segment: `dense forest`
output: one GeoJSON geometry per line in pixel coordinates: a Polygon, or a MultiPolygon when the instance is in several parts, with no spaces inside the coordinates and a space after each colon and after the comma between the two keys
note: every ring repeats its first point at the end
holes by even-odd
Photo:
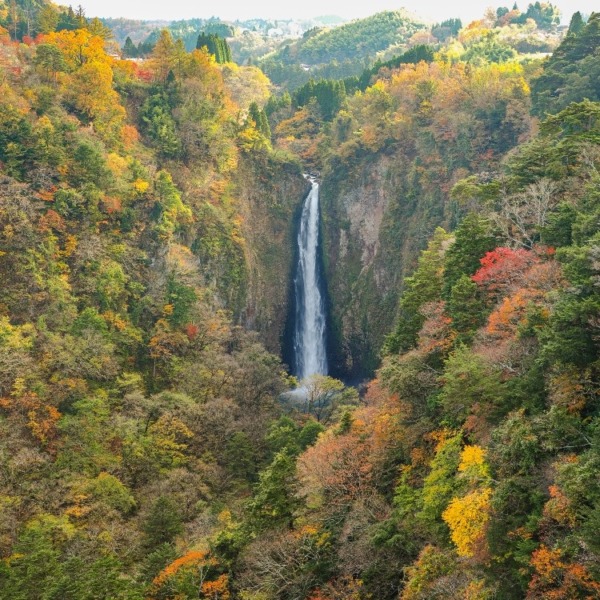
{"type": "Polygon", "coordinates": [[[156,32],[154,24],[89,19],[83,11],[40,0],[0,0],[0,596],[1,600],[493,600],[600,600],[600,13],[574,14],[567,29],[549,2],[493,9],[471,24],[452,19],[427,26],[403,13],[387,13],[269,45],[260,67],[236,63],[236,26],[217,21],[178,22],[156,32]],[[298,382],[286,366],[296,237],[303,200],[309,188],[303,172],[317,174],[321,184],[320,250],[327,298],[329,372],[298,382]],[[275,80],[266,65],[278,63],[303,77],[275,80]],[[348,73],[343,66],[350,49],[363,52],[348,73]]]}

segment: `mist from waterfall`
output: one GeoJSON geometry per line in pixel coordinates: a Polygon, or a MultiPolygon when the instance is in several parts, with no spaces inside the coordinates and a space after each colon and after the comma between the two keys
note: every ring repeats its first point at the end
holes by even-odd
{"type": "Polygon", "coordinates": [[[294,334],[294,372],[301,380],[316,374],[326,375],[328,371],[326,348],[326,319],[324,298],[321,288],[321,280],[319,270],[319,184],[310,177],[312,188],[304,202],[298,236],[298,261],[294,280],[295,302],[296,308],[294,334]]]}

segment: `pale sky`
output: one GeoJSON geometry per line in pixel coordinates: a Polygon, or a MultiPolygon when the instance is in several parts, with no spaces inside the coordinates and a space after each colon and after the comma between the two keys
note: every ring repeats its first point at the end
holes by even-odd
{"type": "MultiPolygon", "coordinates": [[[[307,18],[325,15],[337,15],[347,18],[363,17],[384,10],[403,7],[426,19],[437,21],[452,17],[460,17],[465,22],[481,17],[488,6],[507,6],[512,9],[513,0],[403,0],[399,4],[389,0],[304,0],[287,3],[280,0],[222,0],[218,2],[193,2],[188,0],[73,0],[73,6],[81,4],[85,8],[87,17],[123,17],[137,19],[156,19],[173,20],[193,18],[206,18],[214,16],[227,20],[258,18],[307,18]]],[[[563,14],[563,21],[568,21],[573,12],[579,10],[588,14],[594,10],[600,10],[599,0],[554,0],[553,4],[558,5],[563,14]]],[[[517,4],[523,11],[532,0],[518,0],[517,4]]]]}

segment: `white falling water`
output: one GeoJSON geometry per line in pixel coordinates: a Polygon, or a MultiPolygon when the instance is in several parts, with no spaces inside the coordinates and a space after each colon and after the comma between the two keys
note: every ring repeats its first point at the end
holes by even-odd
{"type": "Polygon", "coordinates": [[[295,280],[296,310],[296,317],[294,337],[294,348],[296,367],[296,375],[301,379],[317,374],[326,375],[328,369],[326,351],[326,325],[324,299],[320,287],[318,256],[319,226],[319,184],[311,178],[312,188],[304,203],[298,237],[298,262],[295,280]]]}

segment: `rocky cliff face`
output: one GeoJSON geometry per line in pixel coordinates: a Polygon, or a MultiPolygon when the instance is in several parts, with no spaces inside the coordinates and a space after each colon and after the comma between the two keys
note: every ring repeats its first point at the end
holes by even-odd
{"type": "Polygon", "coordinates": [[[263,157],[264,158],[241,161],[236,186],[242,220],[241,228],[245,241],[245,251],[247,271],[247,291],[244,305],[239,315],[240,322],[247,328],[256,330],[263,342],[271,352],[282,354],[282,339],[287,316],[294,255],[294,230],[295,214],[310,186],[302,176],[301,170],[297,165],[263,157]]]}
{"type": "Polygon", "coordinates": [[[397,156],[374,155],[362,160],[358,168],[332,170],[325,175],[322,188],[323,231],[330,314],[330,349],[332,369],[339,376],[357,378],[370,374],[377,364],[379,350],[385,336],[392,328],[403,278],[411,272],[417,255],[434,229],[448,220],[446,195],[437,187],[430,187],[424,192],[418,168],[397,156]]]}

